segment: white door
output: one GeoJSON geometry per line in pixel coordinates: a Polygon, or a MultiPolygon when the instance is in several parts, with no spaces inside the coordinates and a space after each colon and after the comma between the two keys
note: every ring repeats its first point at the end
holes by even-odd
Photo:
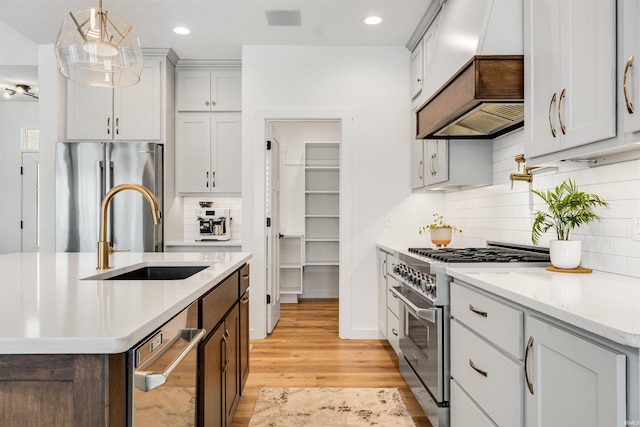
{"type": "Polygon", "coordinates": [[[280,318],[279,248],[280,224],[279,212],[280,200],[280,186],[279,175],[280,151],[279,144],[273,136],[267,146],[266,163],[265,191],[266,241],[266,262],[267,306],[267,333],[271,333],[275,327],[280,318]]]}
{"type": "Polygon", "coordinates": [[[21,242],[22,252],[39,252],[39,226],[40,222],[39,201],[39,191],[40,187],[39,172],[39,152],[22,152],[22,225],[21,242]]]}

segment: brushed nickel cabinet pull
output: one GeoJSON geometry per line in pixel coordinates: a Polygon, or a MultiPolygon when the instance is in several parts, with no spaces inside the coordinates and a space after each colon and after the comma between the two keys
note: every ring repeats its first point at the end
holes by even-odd
{"type": "Polygon", "coordinates": [[[488,315],[488,313],[484,311],[481,311],[477,309],[471,304],[469,304],[469,310],[483,317],[487,317],[488,315]]]}
{"type": "Polygon", "coordinates": [[[423,160],[420,160],[419,164],[418,165],[418,175],[420,180],[422,181],[423,179],[422,172],[423,160]]]}
{"type": "Polygon", "coordinates": [[[209,171],[206,171],[205,174],[205,178],[206,182],[205,184],[208,189],[209,185],[209,171]]]}
{"type": "Polygon", "coordinates": [[[398,336],[398,331],[394,328],[392,328],[392,331],[391,331],[393,335],[398,336]]]}
{"type": "Polygon", "coordinates": [[[216,171],[214,170],[211,171],[212,179],[212,188],[215,188],[216,186],[216,171]]]}
{"type": "Polygon", "coordinates": [[[106,126],[108,136],[109,135],[111,134],[110,127],[110,117],[107,117],[107,121],[106,126]]]}
{"type": "Polygon", "coordinates": [[[566,129],[562,121],[561,113],[562,103],[563,100],[566,94],[566,88],[563,88],[558,102],[558,117],[561,131],[563,135],[566,134],[566,129]]]}
{"type": "Polygon", "coordinates": [[[554,92],[549,104],[548,117],[551,133],[554,138],[556,137],[556,130],[553,125],[551,115],[552,117],[552,109],[553,105],[556,100],[556,93],[554,92]]]}
{"type": "Polygon", "coordinates": [[[629,70],[633,62],[634,56],[630,56],[627,60],[626,63],[623,78],[623,92],[625,100],[626,107],[629,114],[633,114],[634,112],[633,105],[628,96],[627,85],[627,79],[629,70]]]}
{"type": "Polygon", "coordinates": [[[115,125],[116,131],[115,130],[117,136],[118,134],[119,136],[119,117],[116,117],[115,125]]]}
{"type": "Polygon", "coordinates": [[[386,257],[383,261],[382,265],[382,269],[381,273],[385,280],[387,279],[386,268],[387,265],[387,261],[386,257]]]}
{"type": "Polygon", "coordinates": [[[525,356],[525,361],[524,365],[525,371],[525,380],[529,391],[531,395],[534,395],[533,385],[530,380],[529,369],[529,355],[530,355],[533,344],[534,338],[530,336],[526,347],[525,356]]]}
{"type": "Polygon", "coordinates": [[[485,371],[477,367],[472,360],[473,359],[469,359],[469,366],[477,372],[485,377],[489,376],[488,375],[487,371],[485,371]]]}

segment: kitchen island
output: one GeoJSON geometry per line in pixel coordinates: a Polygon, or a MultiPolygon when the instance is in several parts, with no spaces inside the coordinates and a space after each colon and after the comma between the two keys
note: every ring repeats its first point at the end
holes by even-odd
{"type": "MultiPolygon", "coordinates": [[[[251,257],[251,253],[115,253],[110,258],[112,270],[96,271],[96,253],[52,253],[30,254],[0,254],[0,425],[127,426],[127,352],[156,329],[185,308],[205,295],[214,295],[211,291],[233,274],[237,275],[251,257]],[[177,265],[208,266],[185,280],[104,280],[109,277],[141,267],[154,265],[177,265]]],[[[240,286],[237,280],[235,286],[239,293],[240,286]]]]}

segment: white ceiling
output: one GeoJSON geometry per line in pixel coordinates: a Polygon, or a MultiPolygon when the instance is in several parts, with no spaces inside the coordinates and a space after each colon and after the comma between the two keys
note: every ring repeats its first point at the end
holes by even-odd
{"type": "MultiPolygon", "coordinates": [[[[407,42],[432,0],[103,0],[103,9],[125,16],[134,26],[144,48],[163,48],[172,47],[181,59],[241,59],[241,45],[313,45],[404,46],[407,42]],[[265,12],[268,10],[300,10],[302,26],[268,27],[265,12]],[[375,27],[362,24],[362,19],[371,14],[380,15],[384,21],[375,27]],[[192,30],[189,36],[178,36],[171,31],[175,26],[186,26],[192,30]]],[[[64,14],[71,9],[97,7],[99,0],[0,0],[0,20],[17,30],[38,44],[54,43],[64,14]]]]}

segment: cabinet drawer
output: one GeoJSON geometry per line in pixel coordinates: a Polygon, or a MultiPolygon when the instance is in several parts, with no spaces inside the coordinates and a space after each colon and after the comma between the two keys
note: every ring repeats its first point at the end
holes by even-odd
{"type": "Polygon", "coordinates": [[[522,426],[524,414],[523,408],[524,390],[524,381],[523,366],[505,355],[472,332],[456,320],[451,322],[451,375],[478,405],[500,426],[522,426]]]}
{"type": "Polygon", "coordinates": [[[451,380],[450,387],[451,426],[458,426],[491,427],[496,427],[496,425],[477,405],[462,389],[455,380],[451,380]]]}
{"type": "Polygon", "coordinates": [[[523,336],[523,312],[454,282],[451,286],[451,313],[453,317],[517,358],[522,360],[524,355],[523,336]]]}
{"type": "Polygon", "coordinates": [[[395,314],[388,309],[387,312],[387,338],[389,342],[397,353],[399,353],[399,323],[400,325],[399,318],[395,314]]]}
{"type": "Polygon", "coordinates": [[[217,323],[224,317],[226,313],[238,300],[238,272],[233,273],[202,298],[202,326],[208,333],[212,332],[217,323]]]}

